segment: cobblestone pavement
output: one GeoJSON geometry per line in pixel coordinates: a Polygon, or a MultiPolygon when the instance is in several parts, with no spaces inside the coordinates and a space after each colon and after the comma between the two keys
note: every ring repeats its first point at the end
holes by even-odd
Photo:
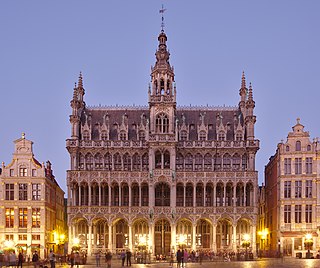
{"type": "MultiPolygon", "coordinates": [[[[320,259],[303,259],[287,258],[282,259],[259,259],[251,261],[245,261],[221,262],[217,261],[213,262],[203,262],[201,266],[199,263],[189,263],[184,267],[189,268],[210,268],[214,267],[229,268],[288,268],[320,268],[320,259]]],[[[169,263],[153,263],[151,264],[132,264],[131,268],[170,268],[169,263]]],[[[113,260],[112,264],[112,268],[121,268],[121,264],[119,260],[113,260]]],[[[92,267],[97,267],[93,261],[91,261],[85,265],[80,265],[80,268],[92,267]]],[[[62,264],[56,264],[56,268],[65,268],[70,267],[70,265],[62,264]]],[[[101,262],[101,268],[107,268],[106,264],[103,262],[101,262]]],[[[32,267],[34,266],[24,264],[24,267],[32,267]]],[[[176,262],[172,268],[177,268],[176,262]]],[[[78,268],[75,265],[74,268],[78,268]]],[[[50,265],[47,266],[50,268],[50,265]]]]}

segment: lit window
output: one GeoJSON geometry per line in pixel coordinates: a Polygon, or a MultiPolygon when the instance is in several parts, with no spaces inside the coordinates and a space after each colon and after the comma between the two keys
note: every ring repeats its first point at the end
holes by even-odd
{"type": "Polygon", "coordinates": [[[22,228],[26,228],[27,226],[27,208],[19,208],[19,227],[22,228]]]}
{"type": "Polygon", "coordinates": [[[14,226],[14,209],[12,208],[6,208],[5,211],[5,224],[6,228],[13,228],[14,226]]]}
{"type": "Polygon", "coordinates": [[[14,200],[14,184],[12,183],[10,184],[5,184],[5,200],[14,200]]]}
{"type": "Polygon", "coordinates": [[[27,188],[28,188],[26,183],[22,183],[24,184],[19,184],[19,200],[27,200],[27,188]]]}
{"type": "Polygon", "coordinates": [[[32,184],[32,200],[40,200],[41,198],[41,187],[39,183],[34,183],[36,184],[32,184]]]}
{"type": "Polygon", "coordinates": [[[19,172],[20,177],[26,177],[27,175],[27,168],[21,168],[20,167],[19,172]]]}
{"type": "Polygon", "coordinates": [[[39,228],[40,226],[40,208],[32,208],[32,227],[35,228],[39,228]]]}

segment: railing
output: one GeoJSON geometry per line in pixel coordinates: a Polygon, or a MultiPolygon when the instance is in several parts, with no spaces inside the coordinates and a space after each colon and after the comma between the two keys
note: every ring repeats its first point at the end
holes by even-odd
{"type": "Polygon", "coordinates": [[[87,148],[85,147],[93,148],[91,147],[99,148],[103,148],[101,147],[108,148],[143,148],[147,147],[147,143],[144,139],[144,141],[141,140],[137,141],[120,140],[122,141],[112,141],[108,140],[108,141],[101,140],[97,141],[91,140],[78,140],[68,139],[66,142],[66,147],[82,147],[87,148]]]}

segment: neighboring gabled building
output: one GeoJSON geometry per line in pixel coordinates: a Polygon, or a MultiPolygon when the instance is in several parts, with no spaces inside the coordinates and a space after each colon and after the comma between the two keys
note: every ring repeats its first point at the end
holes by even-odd
{"type": "Polygon", "coordinates": [[[266,226],[269,232],[268,237],[268,246],[270,255],[276,256],[282,253],[285,255],[295,256],[299,254],[305,255],[309,248],[314,254],[319,247],[319,239],[320,215],[319,211],[320,207],[320,189],[319,185],[320,175],[320,157],[319,159],[320,145],[317,138],[310,140],[309,132],[304,130],[304,126],[300,123],[300,119],[297,119],[297,123],[293,127],[293,131],[288,134],[287,141],[279,143],[275,155],[271,157],[265,169],[266,220],[266,226]],[[305,243],[308,239],[309,245],[305,243]],[[311,240],[313,245],[310,245],[311,240]]]}
{"type": "Polygon", "coordinates": [[[40,257],[46,257],[49,249],[53,249],[58,253],[63,254],[62,236],[66,234],[64,214],[64,192],[59,186],[53,174],[50,162],[40,164],[33,155],[33,142],[26,139],[24,133],[21,138],[14,141],[15,148],[12,160],[10,164],[6,165],[2,162],[2,171],[0,175],[0,240],[2,244],[2,249],[9,246],[30,256],[36,250],[40,253],[40,257]]]}

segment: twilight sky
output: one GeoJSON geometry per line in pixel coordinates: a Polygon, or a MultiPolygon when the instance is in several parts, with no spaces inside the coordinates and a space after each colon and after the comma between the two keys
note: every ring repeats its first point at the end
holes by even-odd
{"type": "Polygon", "coordinates": [[[50,160],[58,183],[66,192],[66,171],[69,167],[69,158],[65,146],[65,140],[70,137],[69,116],[71,112],[70,102],[74,85],[81,70],[84,78],[85,98],[87,105],[147,105],[147,92],[150,79],[150,66],[155,64],[155,53],[158,44],[157,37],[161,29],[161,18],[159,11],[163,3],[167,10],[165,14],[165,31],[168,37],[168,45],[171,55],[170,62],[175,68],[178,105],[218,105],[236,106],[240,99],[239,92],[242,70],[246,73],[247,83],[252,82],[257,120],[256,127],[256,137],[262,143],[256,161],[260,185],[264,179],[264,168],[270,156],[274,154],[278,143],[286,138],[297,117],[301,117],[301,122],[313,138],[320,136],[319,104],[320,96],[320,1],[273,0],[263,1],[235,0],[169,1],[147,0],[131,1],[117,0],[107,1],[103,0],[87,1],[80,0],[32,1],[12,1],[0,2],[0,87],[1,97],[0,160],[8,164],[12,161],[13,141],[21,137],[22,132],[26,132],[26,138],[34,141],[34,156],[41,162],[50,160]]]}

